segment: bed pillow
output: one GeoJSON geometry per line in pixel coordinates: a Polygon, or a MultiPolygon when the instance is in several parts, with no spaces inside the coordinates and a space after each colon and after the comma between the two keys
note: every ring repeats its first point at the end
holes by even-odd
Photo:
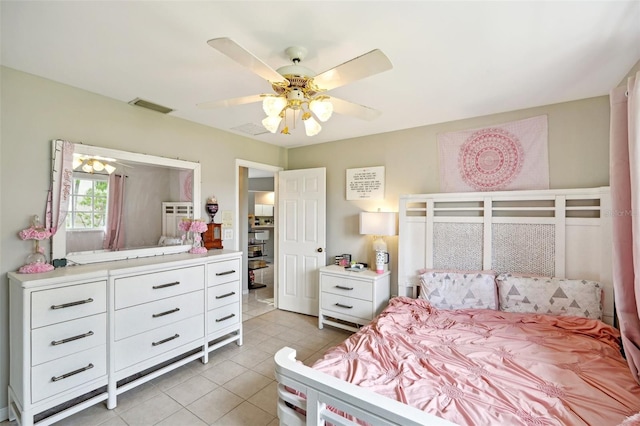
{"type": "Polygon", "coordinates": [[[426,299],[436,308],[449,310],[460,309],[487,309],[498,310],[498,300],[495,279],[495,273],[491,271],[457,271],[435,270],[423,270],[420,276],[420,298],[426,299]]]}
{"type": "Polygon", "coordinates": [[[499,297],[499,307],[501,311],[509,312],[532,313],[579,316],[596,319],[602,319],[603,308],[602,303],[603,286],[599,282],[586,280],[575,280],[550,277],[530,277],[508,274],[499,274],[496,279],[499,297]]]}

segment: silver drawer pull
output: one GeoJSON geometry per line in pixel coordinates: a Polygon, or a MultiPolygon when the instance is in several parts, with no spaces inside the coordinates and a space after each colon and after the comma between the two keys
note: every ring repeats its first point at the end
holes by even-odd
{"type": "Polygon", "coordinates": [[[52,304],[51,309],[57,310],[55,309],[61,309],[65,308],[79,305],[93,302],[95,300],[92,298],[87,298],[89,299],[67,303],[59,305],[53,305],[52,304]]]}
{"type": "Polygon", "coordinates": [[[176,308],[171,310],[155,314],[152,314],[152,317],[155,318],[160,317],[180,311],[180,308],[176,308]]]}
{"type": "Polygon", "coordinates": [[[220,299],[232,296],[236,294],[235,292],[229,292],[229,293],[214,297],[217,299],[220,299]]]}
{"type": "Polygon", "coordinates": [[[355,288],[351,287],[347,287],[339,285],[334,286],[339,289],[346,290],[352,290],[355,288]]]}
{"type": "Polygon", "coordinates": [[[94,332],[91,331],[87,332],[87,333],[56,341],[52,341],[50,344],[54,346],[66,343],[84,338],[94,335],[94,332]]]}
{"type": "Polygon", "coordinates": [[[349,309],[353,308],[353,306],[346,305],[339,303],[335,303],[335,307],[336,306],[349,309]]]}
{"type": "Polygon", "coordinates": [[[235,314],[230,314],[230,315],[214,320],[217,322],[221,322],[232,318],[235,317],[235,314]]]}
{"type": "Polygon", "coordinates": [[[232,274],[236,272],[235,270],[231,270],[227,271],[214,274],[217,276],[222,276],[232,274]]]}
{"type": "Polygon", "coordinates": [[[55,382],[72,376],[88,370],[94,368],[94,365],[90,363],[87,366],[59,376],[55,377],[55,376],[50,379],[54,382],[55,382]]]}
{"type": "Polygon", "coordinates": [[[181,283],[178,281],[174,282],[165,284],[158,285],[151,287],[154,289],[159,289],[168,287],[178,285],[181,283]]]}
{"type": "Polygon", "coordinates": [[[157,342],[152,342],[152,346],[157,346],[165,343],[180,337],[179,334],[175,334],[175,335],[164,339],[157,342]]]}

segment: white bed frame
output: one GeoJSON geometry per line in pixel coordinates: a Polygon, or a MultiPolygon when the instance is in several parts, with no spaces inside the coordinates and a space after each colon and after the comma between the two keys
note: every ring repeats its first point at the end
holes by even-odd
{"type": "MultiPolygon", "coordinates": [[[[399,238],[397,278],[399,295],[416,297],[420,269],[427,268],[465,270],[485,270],[598,281],[604,285],[604,322],[614,324],[614,312],[611,261],[611,209],[609,187],[579,189],[401,195],[399,206],[399,238]]],[[[278,382],[278,415],[282,425],[318,425],[328,421],[337,425],[356,425],[326,409],[332,406],[375,425],[445,425],[449,423],[439,418],[312,369],[297,362],[294,349],[284,348],[275,355],[276,375],[278,382]],[[307,396],[305,400],[285,390],[284,385],[299,390],[307,396]],[[306,417],[289,408],[285,401],[308,412],[306,417]]]]}

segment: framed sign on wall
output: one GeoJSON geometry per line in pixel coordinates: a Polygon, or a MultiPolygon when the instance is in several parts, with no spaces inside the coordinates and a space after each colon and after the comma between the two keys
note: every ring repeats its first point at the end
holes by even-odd
{"type": "Polygon", "coordinates": [[[346,200],[361,200],[368,199],[375,200],[384,199],[384,185],[385,183],[384,166],[349,169],[346,170],[346,200]]]}

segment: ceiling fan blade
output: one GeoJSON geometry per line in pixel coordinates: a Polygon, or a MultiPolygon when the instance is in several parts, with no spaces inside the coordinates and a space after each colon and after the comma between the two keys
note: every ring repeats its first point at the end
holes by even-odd
{"type": "Polygon", "coordinates": [[[286,79],[271,67],[263,62],[251,53],[229,38],[225,37],[212,39],[207,42],[210,46],[224,54],[241,65],[247,68],[264,79],[272,83],[289,83],[286,79]]]}
{"type": "Polygon", "coordinates": [[[370,121],[376,118],[381,115],[381,112],[375,109],[361,105],[350,102],[334,97],[330,97],[329,100],[333,106],[334,112],[345,115],[349,115],[365,120],[370,121]]]}
{"type": "Polygon", "coordinates": [[[214,101],[205,102],[197,104],[197,107],[203,109],[213,109],[253,103],[262,101],[265,97],[262,95],[250,95],[252,96],[247,96],[229,99],[224,100],[214,101]]]}
{"type": "Polygon", "coordinates": [[[391,69],[393,66],[390,61],[384,53],[378,49],[373,50],[324,72],[314,77],[314,82],[320,89],[329,90],[346,85],[347,84],[391,69]]]}

